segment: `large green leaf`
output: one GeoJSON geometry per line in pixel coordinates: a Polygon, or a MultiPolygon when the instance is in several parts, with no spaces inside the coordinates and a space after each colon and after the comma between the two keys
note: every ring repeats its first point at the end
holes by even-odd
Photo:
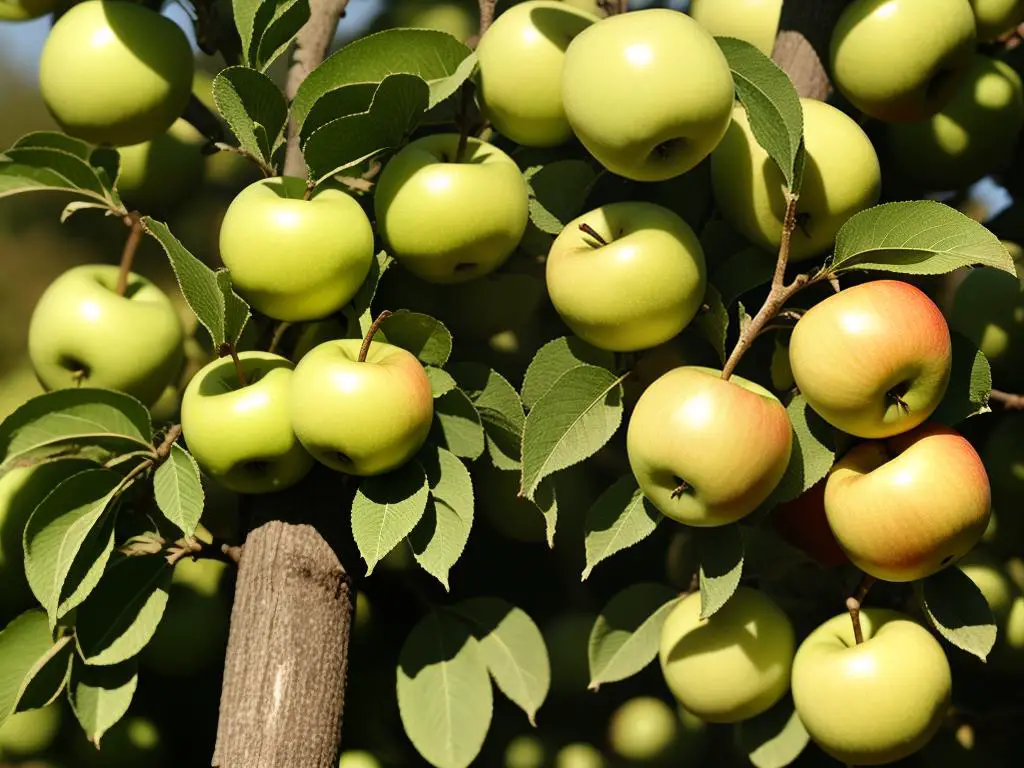
{"type": "Polygon", "coordinates": [[[560,377],[573,368],[583,365],[592,365],[613,370],[615,365],[615,358],[613,353],[592,346],[576,337],[562,337],[549,342],[540,348],[529,365],[524,377],[522,389],[522,400],[527,408],[532,408],[560,377]]]}
{"type": "Polygon", "coordinates": [[[252,69],[237,66],[224,69],[214,79],[212,90],[215,105],[238,140],[241,148],[272,166],[275,151],[284,138],[284,130],[287,123],[287,104],[284,95],[270,78],[252,69]]]}
{"type": "Polygon", "coordinates": [[[810,742],[810,738],[795,708],[791,697],[787,695],[764,713],[737,724],[737,742],[755,768],[784,768],[794,762],[810,742]]]}
{"type": "Polygon", "coordinates": [[[0,154],[0,198],[12,194],[33,191],[57,191],[84,198],[90,207],[114,210],[120,210],[120,202],[113,190],[119,163],[117,153],[105,148],[95,148],[83,141],[60,133],[41,131],[28,134],[17,141],[12,148],[0,154]]]}
{"type": "Polygon", "coordinates": [[[411,462],[389,473],[363,479],[352,503],[351,516],[352,531],[361,556],[367,564],[367,576],[371,573],[378,562],[411,533],[424,514],[428,500],[429,488],[425,472],[417,462],[411,462]]]}
{"type": "Polygon", "coordinates": [[[446,364],[452,350],[452,336],[442,322],[428,315],[406,310],[400,310],[393,313],[382,321],[380,328],[387,338],[389,343],[407,350],[417,357],[422,363],[442,367],[446,364]]]}
{"type": "Polygon", "coordinates": [[[434,400],[434,422],[430,437],[431,441],[446,448],[457,456],[474,460],[483,454],[485,446],[485,433],[481,416],[467,394],[460,389],[454,388],[434,400]]]}
{"type": "Polygon", "coordinates": [[[310,18],[309,0],[264,0],[257,12],[254,25],[255,29],[261,31],[257,45],[251,46],[249,59],[252,66],[266,72],[270,66],[288,47],[292,41],[310,18]]]}
{"type": "Polygon", "coordinates": [[[115,666],[91,667],[76,657],[72,670],[68,690],[68,700],[88,740],[98,747],[103,734],[121,719],[128,709],[137,687],[138,680],[137,661],[133,660],[115,666]]]}
{"type": "Polygon", "coordinates": [[[604,492],[588,511],[584,524],[586,563],[581,579],[587,579],[594,566],[614,554],[634,545],[653,533],[662,518],[661,514],[644,496],[632,473],[622,477],[604,492]]]}
{"type": "Polygon", "coordinates": [[[62,689],[69,670],[73,645],[70,636],[63,636],[54,640],[45,611],[34,609],[22,614],[9,623],[0,633],[0,724],[19,709],[37,708],[54,699],[62,689]]]}
{"type": "Polygon", "coordinates": [[[929,621],[942,636],[953,645],[985,661],[996,641],[997,631],[992,612],[984,596],[978,587],[960,568],[954,566],[945,569],[915,584],[915,590],[920,604],[929,621]]]}
{"type": "Polygon", "coordinates": [[[440,581],[447,591],[450,570],[461,556],[467,543],[474,516],[474,498],[472,480],[468,470],[459,458],[447,450],[427,445],[418,458],[426,473],[430,491],[425,513],[409,536],[414,555],[421,567],[440,581]]]}
{"type": "Polygon", "coordinates": [[[458,363],[451,368],[460,389],[467,394],[477,411],[485,432],[489,454],[495,466],[505,470],[517,470],[520,465],[521,442],[525,419],[522,403],[514,387],[501,375],[479,363],[458,363]]]}
{"type": "Polygon", "coordinates": [[[185,536],[193,536],[199,521],[204,507],[204,495],[199,468],[195,460],[188,451],[176,443],[171,446],[167,460],[156,469],[153,480],[154,496],[159,508],[166,518],[180,529],[185,536]]]}
{"type": "Polygon", "coordinates": [[[567,224],[583,212],[583,205],[599,175],[590,164],[584,160],[566,159],[527,169],[524,173],[530,192],[529,213],[531,222],[542,232],[557,236],[567,224]]]}

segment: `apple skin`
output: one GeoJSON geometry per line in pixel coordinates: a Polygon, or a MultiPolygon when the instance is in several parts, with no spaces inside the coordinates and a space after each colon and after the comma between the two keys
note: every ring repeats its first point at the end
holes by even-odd
{"type": "Polygon", "coordinates": [[[556,310],[574,334],[598,348],[615,351],[632,351],[654,347],[675,337],[691,322],[702,304],[706,288],[706,270],[703,249],[689,225],[667,208],[644,202],[612,203],[585,214],[567,225],[553,243],[546,265],[547,291],[556,310]],[[579,227],[586,223],[608,243],[603,246],[579,227]]]}
{"type": "Polygon", "coordinates": [[[290,420],[290,400],[293,365],[285,358],[267,352],[247,351],[238,354],[248,385],[241,387],[231,358],[220,358],[207,365],[192,378],[183,395],[181,407],[182,430],[188,447],[204,473],[228,489],[239,493],[256,494],[275,492],[295,485],[312,469],[313,460],[294,436],[290,420]]]}
{"type": "Polygon", "coordinates": [[[625,760],[645,764],[655,763],[670,758],[678,738],[681,725],[674,709],[660,699],[648,696],[641,696],[626,701],[615,710],[609,722],[608,741],[614,753],[625,760]]]}
{"type": "Polygon", "coordinates": [[[341,753],[339,761],[338,768],[382,768],[381,764],[373,754],[369,752],[361,750],[351,750],[341,753]]]}
{"type": "Polygon", "coordinates": [[[580,32],[598,20],[596,16],[564,3],[551,0],[531,0],[511,6],[499,16],[481,38],[477,50],[479,65],[477,86],[484,113],[497,131],[518,144],[534,147],[553,147],[567,142],[573,135],[562,105],[561,79],[566,47],[580,32]]]}
{"type": "Polygon", "coordinates": [[[772,512],[772,518],[776,529],[786,541],[802,550],[825,568],[834,568],[848,563],[849,559],[837,541],[829,525],[825,509],[825,494],[826,480],[821,480],[794,500],[778,505],[772,512]]]}
{"type": "Polygon", "coordinates": [[[433,401],[430,384],[420,362],[406,350],[385,343],[371,342],[365,362],[358,362],[361,340],[345,339],[326,342],[307,353],[299,363],[293,375],[291,417],[296,435],[313,457],[330,468],[349,474],[364,476],[386,473],[406,463],[425,442],[433,417],[433,401]]]}
{"type": "Polygon", "coordinates": [[[883,438],[904,432],[921,424],[934,412],[946,392],[952,365],[950,332],[940,310],[923,292],[908,283],[890,280],[877,280],[842,290],[809,309],[797,323],[790,338],[790,362],[794,379],[810,406],[831,425],[858,438],[883,438]],[[908,407],[904,410],[897,397],[908,407]]]}
{"type": "Polygon", "coordinates": [[[587,28],[573,40],[566,52],[562,80],[562,103],[573,131],[593,157],[611,172],[635,181],[661,181],[685,173],[709,155],[725,134],[732,113],[734,90],[730,66],[713,38],[695,21],[681,12],[664,9],[650,9],[612,16],[587,28]]]}
{"type": "Polygon", "coordinates": [[[156,402],[181,367],[183,360],[183,332],[180,319],[167,295],[148,280],[134,273],[130,275],[125,298],[115,294],[119,268],[108,265],[82,265],[67,270],[45,290],[33,312],[28,333],[29,356],[40,382],[49,390],[80,386],[75,372],[84,371],[80,385],[117,390],[132,395],[148,406],[156,402]]]}
{"type": "Polygon", "coordinates": [[[688,525],[704,527],[722,526],[744,517],[760,505],[778,485],[790,460],[793,432],[785,409],[775,396],[761,386],[734,375],[728,382],[721,379],[719,370],[686,365],[670,371],[654,382],[640,397],[630,419],[627,434],[627,450],[632,470],[645,496],[667,517],[688,525]],[[691,487],[676,499],[671,496],[682,479],[691,487]]]}
{"type": "Polygon", "coordinates": [[[846,612],[827,621],[807,636],[798,650],[792,667],[792,690],[796,709],[810,736],[827,754],[848,765],[878,765],[896,761],[918,750],[933,737],[943,722],[950,699],[952,682],[949,664],[940,644],[928,631],[908,617],[895,611],[867,608],[859,612],[864,642],[856,645],[850,616],[846,612]]]}
{"type": "Polygon", "coordinates": [[[768,595],[748,587],[740,587],[718,612],[706,619],[700,619],[700,594],[696,591],[683,598],[665,620],[661,634],[659,656],[662,672],[670,690],[685,709],[703,720],[714,723],[734,723],[756,716],[773,706],[788,691],[795,646],[794,629],[789,619],[768,595]]]}
{"type": "Polygon", "coordinates": [[[513,737],[506,746],[503,756],[502,768],[544,768],[547,762],[545,745],[538,737],[530,734],[513,737]]]}
{"type": "Polygon", "coordinates": [[[962,558],[957,565],[979,589],[982,593],[993,614],[998,631],[997,638],[997,648],[1001,643],[1007,621],[1010,616],[1014,601],[1021,594],[1007,573],[1005,567],[992,552],[979,545],[962,558]]]}
{"type": "Polygon", "coordinates": [[[977,36],[980,41],[986,41],[995,39],[1017,27],[1024,19],[1024,2],[1020,0],[969,0],[974,13],[977,31],[977,36]]]}
{"type": "Polygon", "coordinates": [[[202,152],[204,140],[201,134],[186,121],[179,119],[164,133],[147,142],[119,148],[121,161],[117,184],[118,192],[129,205],[140,210],[167,210],[193,194],[203,181],[206,160],[202,152]]]}
{"type": "Polygon", "coordinates": [[[982,538],[989,520],[991,499],[988,477],[980,457],[968,441],[951,428],[931,422],[909,432],[881,441],[866,442],[856,446],[834,465],[828,477],[824,504],[830,527],[853,564],[866,573],[885,581],[906,582],[925,578],[966,554],[982,538]]]}
{"type": "Polygon", "coordinates": [[[37,763],[16,761],[15,757],[32,757],[46,753],[57,739],[61,724],[63,711],[59,702],[41,708],[22,711],[13,714],[0,725],[0,750],[5,764],[14,763],[32,768],[37,763]]]}
{"type": "Polygon", "coordinates": [[[607,764],[601,752],[591,744],[579,742],[564,745],[555,756],[554,768],[606,768],[607,764]]]}
{"type": "Polygon", "coordinates": [[[341,189],[323,188],[309,200],[303,200],[307,185],[303,179],[292,177],[261,179],[247,187],[233,200],[224,216],[220,232],[221,257],[237,290],[256,309],[272,318],[292,322],[318,319],[334,313],[350,301],[364,281],[374,257],[373,231],[369,220],[357,201],[341,189]]]}
{"type": "Polygon", "coordinates": [[[963,0],[857,0],[846,7],[834,28],[830,48],[832,81],[846,98],[867,115],[886,122],[905,122],[925,119],[942,109],[955,94],[961,78],[969,65],[976,41],[974,17],[969,4],[963,0]]]}
{"type": "Polygon", "coordinates": [[[756,47],[768,57],[772,55],[781,17],[783,0],[691,0],[689,14],[713,36],[724,36],[737,38],[748,42],[756,47]]]}
{"type": "Polygon", "coordinates": [[[453,163],[458,147],[458,134],[436,134],[412,141],[389,161],[380,177],[374,197],[378,230],[390,247],[390,251],[411,273],[431,283],[465,282],[494,271],[508,259],[522,238],[528,219],[528,188],[514,160],[498,148],[475,138],[469,138],[461,161],[453,163]]]}
{"type": "Polygon", "coordinates": [[[40,91],[49,111],[65,132],[92,143],[125,146],[150,140],[167,130],[182,113],[191,93],[194,66],[191,47],[184,33],[174,22],[143,6],[117,0],[87,0],[70,8],[53,26],[45,42],[40,59],[40,91]]]}
{"type": "MultiPolygon", "coordinates": [[[[874,147],[860,126],[841,111],[821,101],[802,98],[806,163],[797,211],[801,225],[794,231],[789,258],[795,262],[811,258],[830,249],[840,228],[853,215],[877,203],[880,195],[881,171],[874,147]]],[[[757,142],[750,128],[745,108],[736,104],[728,131],[711,156],[712,184],[716,201],[726,220],[751,242],[773,253],[779,249],[786,206],[785,193],[786,185],[780,169],[757,142]]]]}
{"type": "Polygon", "coordinates": [[[63,4],[63,0],[0,0],[0,21],[23,21],[38,18],[54,11],[63,4]]]}

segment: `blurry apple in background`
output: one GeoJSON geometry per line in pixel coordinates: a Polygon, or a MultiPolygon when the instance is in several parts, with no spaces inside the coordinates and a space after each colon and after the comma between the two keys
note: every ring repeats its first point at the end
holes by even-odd
{"type": "Polygon", "coordinates": [[[783,0],[691,0],[688,13],[714,36],[735,37],[746,41],[757,47],[761,52],[770,57],[773,51],[782,11],[783,0]]]}
{"type": "Polygon", "coordinates": [[[969,0],[974,12],[978,39],[982,41],[992,40],[1011,31],[1024,20],[1024,2],[1020,0],[969,0]]]}
{"type": "Polygon", "coordinates": [[[463,41],[468,39],[478,31],[478,16],[476,3],[460,0],[400,0],[389,6],[376,26],[382,29],[397,27],[432,29],[446,32],[463,41]]]}
{"type": "Polygon", "coordinates": [[[630,699],[619,706],[612,714],[608,728],[608,743],[615,754],[627,761],[643,764],[660,763],[670,758],[679,737],[680,723],[675,710],[660,699],[648,696],[630,699]]]}
{"type": "Polygon", "coordinates": [[[580,742],[566,745],[559,750],[555,757],[554,768],[606,768],[607,764],[602,754],[597,748],[590,744],[580,742]]]}
{"type": "Polygon", "coordinates": [[[1024,498],[1024,428],[1024,413],[1009,413],[1002,416],[982,447],[981,455],[991,483],[992,502],[997,522],[995,536],[991,544],[999,552],[1019,555],[1024,549],[1024,517],[1021,513],[1021,505],[1024,498]]]}
{"type": "Polygon", "coordinates": [[[1020,591],[1012,581],[1003,564],[995,554],[980,544],[956,564],[971,580],[983,594],[994,616],[997,628],[997,646],[999,645],[1015,599],[1020,596],[1020,591]]]}
{"type": "Polygon", "coordinates": [[[166,211],[194,192],[203,182],[205,159],[202,149],[206,139],[185,120],[179,119],[167,131],[148,142],[122,147],[118,151],[122,160],[116,185],[127,206],[148,212],[166,211]]]}
{"type": "Polygon", "coordinates": [[[779,505],[772,510],[772,519],[776,529],[787,541],[808,554],[817,562],[826,567],[835,567],[848,563],[849,559],[837,541],[829,525],[825,509],[825,496],[826,480],[821,480],[794,500],[779,505]]]}
{"type": "Polygon", "coordinates": [[[29,359],[26,357],[9,366],[0,377],[0,422],[29,399],[44,392],[36,376],[29,359]]]}
{"type": "Polygon", "coordinates": [[[52,12],[66,4],[67,0],[0,0],[0,21],[22,21],[37,18],[52,12]]]}
{"type": "Polygon", "coordinates": [[[49,749],[57,739],[63,717],[63,702],[58,702],[42,708],[23,711],[12,715],[0,725],[0,759],[5,763],[9,760],[14,764],[22,764],[17,760],[41,755],[49,749]]]}
{"type": "Polygon", "coordinates": [[[350,750],[342,753],[339,760],[338,768],[382,768],[380,761],[371,753],[363,750],[350,750]]]}
{"type": "Polygon", "coordinates": [[[118,722],[102,737],[100,750],[79,735],[74,744],[75,767],[80,768],[162,768],[172,763],[167,758],[167,748],[163,743],[163,737],[155,722],[148,717],[130,714],[118,722]]]}
{"type": "Polygon", "coordinates": [[[514,738],[507,744],[504,753],[503,768],[543,768],[546,763],[546,750],[542,741],[534,735],[522,735],[514,738]]]}

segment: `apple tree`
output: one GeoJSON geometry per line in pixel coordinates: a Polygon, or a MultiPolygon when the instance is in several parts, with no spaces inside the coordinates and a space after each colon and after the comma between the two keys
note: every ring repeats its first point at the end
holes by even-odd
{"type": "Polygon", "coordinates": [[[54,16],[39,62],[39,93],[60,130],[33,130],[0,154],[0,199],[42,192],[65,199],[61,219],[123,222],[121,263],[71,267],[42,293],[25,334],[33,371],[44,389],[0,422],[0,522],[14,530],[17,575],[34,602],[0,630],[0,727],[64,699],[101,758],[140,689],[140,662],[178,610],[186,628],[166,651],[186,656],[190,626],[208,615],[180,607],[172,585],[204,561],[235,571],[214,749],[202,760],[233,768],[405,765],[586,768],[605,765],[922,765],[943,752],[1010,765],[1024,754],[1006,726],[1020,710],[1024,646],[1024,420],[1024,307],[1016,204],[985,224],[968,214],[975,182],[1000,180],[1015,197],[1024,117],[1019,0],[691,0],[689,4],[542,0],[514,3],[421,3],[331,50],[348,0],[189,0],[194,40],[218,65],[207,96],[194,91],[194,50],[158,0],[4,0],[0,20],[54,16]],[[233,190],[210,247],[196,248],[166,213],[200,186],[204,154],[247,162],[254,177],[233,190]],[[147,247],[167,258],[195,326],[184,330],[172,296],[135,269],[147,247]],[[359,644],[357,594],[383,616],[375,642],[359,644]],[[549,718],[558,724],[553,739],[518,735],[549,718]],[[343,711],[348,735],[371,751],[341,753],[343,711]]]}

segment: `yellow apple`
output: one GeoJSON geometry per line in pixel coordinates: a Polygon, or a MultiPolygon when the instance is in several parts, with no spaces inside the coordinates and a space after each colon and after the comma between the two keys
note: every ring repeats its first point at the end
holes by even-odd
{"type": "Polygon", "coordinates": [[[546,751],[543,742],[534,735],[521,735],[512,739],[505,748],[504,755],[503,768],[544,768],[546,761],[546,751]]]}
{"type": "Polygon", "coordinates": [[[601,752],[591,744],[579,742],[569,744],[561,748],[555,757],[554,768],[606,768],[607,764],[601,752]]]}
{"type": "Polygon", "coordinates": [[[714,36],[723,36],[739,38],[752,44],[768,57],[772,55],[781,17],[783,0],[691,0],[689,14],[714,36]]]}
{"type": "Polygon", "coordinates": [[[660,699],[648,696],[641,696],[626,701],[614,711],[609,721],[608,740],[613,752],[625,760],[643,764],[656,763],[670,758],[678,740],[681,724],[674,709],[660,699]]]}
{"type": "Polygon", "coordinates": [[[63,4],[63,0],[0,0],[0,21],[22,21],[36,18],[55,11],[63,4]]]}
{"type": "MultiPolygon", "coordinates": [[[[0,725],[0,753],[5,764],[11,759],[37,756],[47,751],[57,739],[61,724],[63,711],[60,703],[54,703],[42,708],[23,711],[12,715],[0,725]]],[[[24,764],[17,760],[18,765],[24,764]]]]}
{"type": "Polygon", "coordinates": [[[984,41],[995,39],[1017,27],[1024,19],[1024,2],[1020,0],[969,0],[974,12],[978,39],[984,41]]]}

